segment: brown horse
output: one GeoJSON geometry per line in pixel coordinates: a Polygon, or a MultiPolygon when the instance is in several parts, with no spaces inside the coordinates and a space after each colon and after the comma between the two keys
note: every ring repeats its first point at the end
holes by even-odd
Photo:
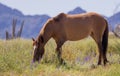
{"type": "Polygon", "coordinates": [[[100,15],[92,12],[91,13],[87,13],[74,15],[70,15],[62,13],[61,13],[55,17],[54,17],[50,19],[45,23],[38,36],[36,40],[34,38],[33,41],[34,51],[33,62],[38,61],[38,63],[41,59],[44,53],[44,47],[47,42],[50,38],[53,38],[55,41],[57,45],[56,51],[57,53],[58,58],[61,64],[63,63],[63,59],[61,57],[61,48],[62,46],[67,40],[74,41],[82,39],[86,37],[91,36],[95,41],[98,46],[99,54],[98,64],[99,66],[102,62],[101,63],[102,59],[104,64],[106,64],[106,62],[108,62],[107,58],[106,57],[107,48],[108,44],[108,25],[107,21],[100,15]]]}

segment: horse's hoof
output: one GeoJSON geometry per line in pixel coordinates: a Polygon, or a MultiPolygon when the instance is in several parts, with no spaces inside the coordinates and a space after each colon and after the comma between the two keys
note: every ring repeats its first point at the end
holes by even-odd
{"type": "Polygon", "coordinates": [[[104,61],[104,66],[108,65],[112,65],[111,64],[108,60],[105,62],[104,61]]]}
{"type": "Polygon", "coordinates": [[[97,64],[98,66],[102,64],[100,63],[97,64]]]}

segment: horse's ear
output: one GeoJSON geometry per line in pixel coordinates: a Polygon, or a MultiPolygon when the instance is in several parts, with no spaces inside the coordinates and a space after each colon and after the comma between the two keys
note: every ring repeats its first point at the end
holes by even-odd
{"type": "Polygon", "coordinates": [[[33,41],[36,41],[34,40],[36,39],[32,38],[33,41]]]}
{"type": "Polygon", "coordinates": [[[44,41],[43,36],[41,36],[40,39],[41,43],[45,42],[44,41]]]}

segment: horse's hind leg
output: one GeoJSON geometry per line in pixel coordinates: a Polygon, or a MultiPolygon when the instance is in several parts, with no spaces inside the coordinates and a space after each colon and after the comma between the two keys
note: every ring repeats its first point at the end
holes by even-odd
{"type": "Polygon", "coordinates": [[[64,62],[61,56],[62,48],[63,43],[64,45],[64,41],[56,41],[57,46],[56,51],[58,59],[60,64],[63,64],[64,62]]]}
{"type": "Polygon", "coordinates": [[[101,60],[103,57],[103,52],[102,43],[103,42],[99,41],[97,43],[99,51],[99,56],[98,65],[101,65],[101,60]]]}
{"type": "Polygon", "coordinates": [[[99,36],[96,34],[92,33],[91,36],[95,41],[98,47],[99,54],[98,61],[98,65],[101,65],[102,61],[101,63],[101,60],[103,56],[103,50],[102,45],[101,36],[99,36]]]}
{"type": "MultiPolygon", "coordinates": [[[[104,49],[103,50],[103,61],[104,65],[109,62],[107,59],[106,55],[107,51],[108,50],[104,49]]],[[[104,44],[102,44],[103,48],[104,48],[104,44]]]]}
{"type": "Polygon", "coordinates": [[[106,53],[108,51],[104,50],[103,50],[103,61],[104,65],[110,61],[107,60],[106,53]]]}

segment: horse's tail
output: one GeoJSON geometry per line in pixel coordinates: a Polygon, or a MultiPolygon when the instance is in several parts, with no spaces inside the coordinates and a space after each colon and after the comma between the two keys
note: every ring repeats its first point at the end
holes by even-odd
{"type": "Polygon", "coordinates": [[[106,56],[106,53],[108,45],[108,32],[109,34],[108,24],[106,20],[105,19],[106,25],[106,26],[102,39],[102,44],[104,53],[106,56]]]}

